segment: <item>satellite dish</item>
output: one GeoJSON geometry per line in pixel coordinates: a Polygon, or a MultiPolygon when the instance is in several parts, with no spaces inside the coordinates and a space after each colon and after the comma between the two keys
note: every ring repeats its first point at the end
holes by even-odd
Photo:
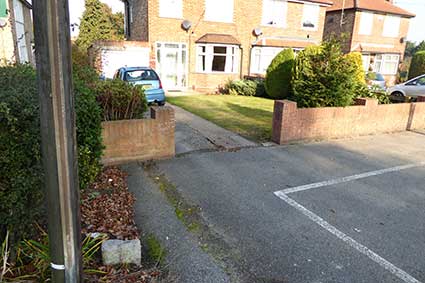
{"type": "Polygon", "coordinates": [[[400,43],[402,43],[402,44],[406,41],[406,37],[401,37],[400,39],[400,43]]]}
{"type": "Polygon", "coordinates": [[[0,28],[2,28],[6,26],[7,25],[7,21],[5,19],[1,18],[0,19],[0,28]]]}
{"type": "Polygon", "coordinates": [[[187,31],[192,27],[192,23],[190,21],[186,20],[184,20],[181,25],[182,29],[185,29],[183,30],[187,31]]]}
{"type": "Polygon", "coordinates": [[[260,28],[256,28],[253,30],[253,34],[257,37],[263,34],[262,30],[260,28]]]}

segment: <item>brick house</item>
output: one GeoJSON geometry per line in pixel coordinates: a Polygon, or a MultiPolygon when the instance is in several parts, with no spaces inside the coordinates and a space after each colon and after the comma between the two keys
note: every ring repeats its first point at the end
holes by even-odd
{"type": "Polygon", "coordinates": [[[326,9],[333,3],[329,0],[166,0],[126,0],[126,39],[149,42],[151,50],[151,64],[159,73],[166,89],[195,89],[201,91],[211,91],[222,85],[229,79],[235,79],[247,76],[263,76],[273,57],[284,48],[302,49],[310,45],[318,44],[322,41],[326,9]]]}
{"type": "Polygon", "coordinates": [[[406,45],[406,37],[408,33],[410,18],[414,17],[415,15],[396,6],[390,0],[333,0],[334,4],[327,9],[325,23],[324,36],[325,40],[334,35],[340,35],[345,34],[347,37],[344,41],[343,47],[345,52],[357,51],[362,53],[364,67],[366,71],[372,71],[381,73],[386,79],[388,84],[392,85],[396,82],[399,64],[403,57],[406,45]]]}
{"type": "Polygon", "coordinates": [[[13,63],[17,62],[34,64],[34,57],[31,45],[33,41],[33,30],[31,12],[32,6],[27,0],[0,0],[0,66],[9,63],[13,63]]]}

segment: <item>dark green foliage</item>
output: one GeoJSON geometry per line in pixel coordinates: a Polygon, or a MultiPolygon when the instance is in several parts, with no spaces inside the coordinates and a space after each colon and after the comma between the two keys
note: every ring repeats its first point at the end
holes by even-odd
{"type": "Polygon", "coordinates": [[[229,80],[225,85],[223,91],[224,94],[236,95],[249,96],[255,96],[256,92],[256,88],[257,86],[256,82],[249,80],[229,80]]]}
{"type": "Polygon", "coordinates": [[[277,99],[288,98],[291,93],[291,89],[292,71],[294,64],[294,54],[292,49],[285,49],[278,54],[272,61],[267,70],[266,78],[265,83],[265,88],[268,95],[272,98],[277,99]]]}
{"type": "Polygon", "coordinates": [[[41,165],[40,131],[39,110],[35,72],[31,66],[27,65],[0,67],[0,156],[0,241],[5,235],[6,228],[11,232],[10,237],[12,246],[18,242],[20,237],[29,235],[32,231],[31,226],[34,221],[40,217],[41,211],[43,177],[41,165]]]}
{"type": "Polygon", "coordinates": [[[221,93],[225,94],[236,95],[248,96],[267,97],[267,93],[266,92],[264,83],[264,79],[260,78],[248,77],[242,80],[229,80],[221,90],[221,93]]]}
{"type": "Polygon", "coordinates": [[[419,51],[413,56],[409,71],[409,79],[411,79],[423,74],[425,74],[425,51],[419,51]]]}
{"type": "MultiPolygon", "coordinates": [[[[42,205],[43,177],[40,148],[41,148],[39,106],[35,72],[31,66],[23,65],[0,67],[0,84],[2,88],[0,95],[0,153],[0,166],[1,170],[0,179],[0,238],[2,238],[7,228],[11,233],[11,242],[13,246],[20,239],[29,235],[33,231],[32,224],[40,219],[42,205]]],[[[74,82],[76,121],[76,133],[79,161],[78,166],[79,170],[80,188],[84,189],[96,176],[100,168],[100,159],[103,147],[101,139],[101,112],[94,93],[82,79],[75,75],[74,82]]],[[[77,73],[81,75],[91,73],[87,70],[77,73]]]]}
{"type": "Polygon", "coordinates": [[[97,40],[119,40],[123,39],[124,22],[120,15],[113,14],[111,8],[98,0],[85,0],[85,9],[80,24],[80,31],[76,43],[81,49],[85,51],[97,40]]]}
{"type": "Polygon", "coordinates": [[[297,57],[295,61],[293,80],[293,95],[292,99],[298,103],[299,107],[349,106],[364,88],[364,84],[361,84],[357,78],[359,66],[342,54],[339,42],[333,41],[324,42],[321,47],[310,47],[301,52],[297,57]]]}
{"type": "Polygon", "coordinates": [[[106,121],[136,119],[142,119],[147,109],[147,103],[142,86],[133,85],[118,79],[113,80],[101,81],[97,84],[95,89],[98,103],[99,103],[103,111],[103,120],[106,121]]]}

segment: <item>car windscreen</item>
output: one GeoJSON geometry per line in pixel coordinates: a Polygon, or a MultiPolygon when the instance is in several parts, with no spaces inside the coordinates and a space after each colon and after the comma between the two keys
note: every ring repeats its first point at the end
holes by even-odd
{"type": "Polygon", "coordinates": [[[155,72],[151,70],[131,70],[133,71],[128,71],[125,73],[124,80],[130,82],[142,81],[146,81],[159,80],[159,79],[155,72]]]}

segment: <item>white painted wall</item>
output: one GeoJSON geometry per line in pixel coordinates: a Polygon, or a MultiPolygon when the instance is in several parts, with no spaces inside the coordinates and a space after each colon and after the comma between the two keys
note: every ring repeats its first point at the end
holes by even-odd
{"type": "Polygon", "coordinates": [[[149,48],[141,48],[135,48],[124,50],[113,50],[103,49],[101,52],[102,70],[102,75],[108,78],[112,78],[115,73],[119,68],[124,67],[149,67],[149,48]]]}

